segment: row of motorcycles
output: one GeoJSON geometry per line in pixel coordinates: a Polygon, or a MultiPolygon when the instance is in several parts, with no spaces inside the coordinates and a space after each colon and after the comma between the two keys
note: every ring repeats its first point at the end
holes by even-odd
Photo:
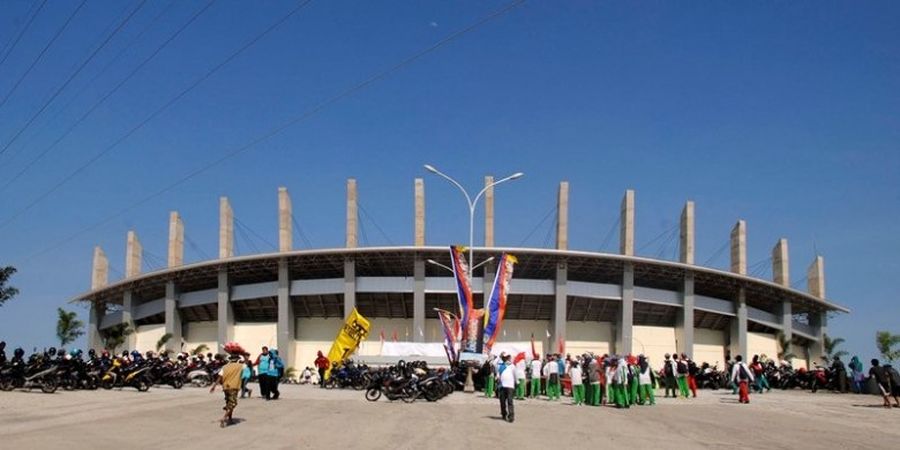
{"type": "Polygon", "coordinates": [[[36,352],[26,358],[23,349],[15,349],[12,359],[6,360],[5,353],[0,358],[0,390],[7,391],[18,389],[38,389],[46,393],[53,393],[59,388],[66,390],[90,390],[132,387],[141,392],[145,392],[155,385],[167,385],[179,390],[186,384],[199,387],[208,387],[225,361],[211,356],[206,360],[199,358],[190,358],[185,354],[179,354],[174,360],[165,355],[155,356],[149,351],[145,357],[138,352],[124,352],[119,356],[112,356],[105,351],[98,355],[91,349],[85,357],[79,349],[70,353],[52,348],[42,352],[36,352]]]}
{"type": "MultiPolygon", "coordinates": [[[[846,373],[827,366],[815,365],[810,371],[804,368],[796,369],[787,364],[777,365],[773,362],[769,362],[762,367],[769,385],[773,389],[780,389],[784,390],[793,389],[809,390],[814,393],[821,389],[831,390],[835,391],[840,390],[842,376],[846,378],[846,373]]],[[[704,362],[694,374],[698,388],[714,390],[724,388],[731,389],[730,371],[722,371],[718,369],[718,365],[710,365],[704,362]]]]}
{"type": "Polygon", "coordinates": [[[384,368],[369,373],[370,382],[366,389],[365,398],[370,401],[377,401],[383,396],[390,401],[400,400],[406,403],[411,403],[421,398],[431,402],[439,400],[462,388],[464,384],[457,371],[442,369],[429,369],[425,361],[418,361],[407,363],[401,360],[397,365],[384,368]]]}

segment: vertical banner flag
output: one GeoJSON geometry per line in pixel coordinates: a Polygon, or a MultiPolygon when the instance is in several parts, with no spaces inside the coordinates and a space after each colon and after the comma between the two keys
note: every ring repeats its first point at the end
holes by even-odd
{"type": "Polygon", "coordinates": [[[472,309],[469,314],[468,323],[463,327],[465,336],[462,341],[460,353],[482,353],[483,319],[485,311],[482,307],[477,309],[472,309]]]}
{"type": "Polygon", "coordinates": [[[504,253],[501,257],[500,261],[491,292],[490,296],[485,307],[484,330],[484,353],[489,354],[492,347],[498,336],[501,329],[505,313],[510,281],[513,273],[513,266],[517,263],[517,259],[512,255],[504,253]]]}
{"type": "Polygon", "coordinates": [[[435,308],[444,334],[444,344],[451,365],[457,361],[456,344],[458,342],[460,331],[460,327],[459,320],[451,313],[445,310],[435,308]]]}
{"type": "Polygon", "coordinates": [[[451,265],[456,283],[459,307],[459,316],[463,329],[460,338],[467,341],[468,331],[469,317],[473,307],[472,292],[469,280],[469,268],[465,256],[466,247],[461,246],[450,246],[451,261],[451,265]]]}
{"type": "MultiPolygon", "coordinates": [[[[360,343],[367,338],[371,323],[354,308],[352,312],[348,317],[338,334],[328,354],[328,359],[332,364],[338,362],[344,361],[358,348],[360,343]]],[[[326,380],[330,375],[331,366],[326,371],[325,376],[326,380]]]]}

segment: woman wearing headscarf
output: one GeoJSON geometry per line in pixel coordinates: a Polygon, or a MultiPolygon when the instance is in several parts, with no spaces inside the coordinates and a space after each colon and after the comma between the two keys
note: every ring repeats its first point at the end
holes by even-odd
{"type": "Polygon", "coordinates": [[[639,373],[638,377],[639,387],[639,403],[644,404],[655,405],[655,393],[656,377],[647,359],[644,355],[640,355],[638,359],[638,367],[639,373]]]}
{"type": "Polygon", "coordinates": [[[866,375],[863,370],[863,367],[857,356],[853,356],[849,364],[851,372],[853,391],[858,394],[863,393],[864,389],[866,375]]]}

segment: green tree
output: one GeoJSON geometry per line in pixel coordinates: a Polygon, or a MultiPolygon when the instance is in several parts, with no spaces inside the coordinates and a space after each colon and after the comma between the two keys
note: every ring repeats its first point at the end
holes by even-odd
{"type": "Polygon", "coordinates": [[[892,362],[897,359],[900,359],[900,349],[894,351],[893,347],[900,345],[900,334],[893,334],[887,331],[878,331],[876,334],[876,345],[883,358],[888,361],[892,362]]]}
{"type": "Polygon", "coordinates": [[[173,337],[172,333],[166,333],[157,341],[156,346],[156,351],[159,352],[163,349],[169,340],[173,337]]]}
{"type": "Polygon", "coordinates": [[[823,346],[824,354],[822,358],[827,364],[832,362],[835,358],[846,357],[848,353],[842,350],[837,350],[838,346],[845,342],[845,338],[831,338],[826,333],[823,337],[823,346]]]}
{"type": "Polygon", "coordinates": [[[9,280],[16,271],[16,268],[11,266],[8,266],[0,268],[0,306],[17,295],[19,291],[15,287],[9,286],[7,284],[9,280]]]}
{"type": "Polygon", "coordinates": [[[124,344],[128,336],[135,332],[134,330],[129,324],[121,323],[108,328],[107,328],[100,333],[104,341],[105,347],[111,351],[115,352],[118,347],[124,344]]]}
{"type": "Polygon", "coordinates": [[[783,332],[779,332],[776,336],[777,341],[779,350],[777,354],[779,361],[784,360],[789,362],[796,358],[796,354],[791,351],[792,343],[783,332]]]}
{"type": "Polygon", "coordinates": [[[58,317],[56,333],[62,347],[63,347],[74,341],[79,337],[84,335],[84,323],[80,320],[77,319],[77,313],[73,311],[72,312],[68,312],[61,308],[58,308],[58,317]]]}

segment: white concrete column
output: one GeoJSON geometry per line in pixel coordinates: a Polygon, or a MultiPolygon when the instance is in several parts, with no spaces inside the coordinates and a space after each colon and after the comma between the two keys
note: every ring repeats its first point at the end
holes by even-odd
{"type": "Polygon", "coordinates": [[[102,318],[105,314],[105,305],[94,300],[91,303],[89,311],[89,317],[87,331],[87,339],[89,349],[93,349],[99,352],[104,347],[99,328],[102,318]]]}
{"type": "Polygon", "coordinates": [[[177,211],[170,212],[169,225],[167,268],[173,268],[183,265],[184,257],[184,227],[182,219],[177,211]]]}
{"type": "Polygon", "coordinates": [[[234,257],[234,217],[233,210],[227,197],[220,197],[219,218],[219,258],[223,259],[234,257]]]}
{"type": "Polygon", "coordinates": [[[824,263],[824,258],[821,256],[817,256],[810,266],[807,273],[807,285],[809,294],[823,300],[826,298],[824,263]]]}
{"type": "Polygon", "coordinates": [[[357,183],[355,179],[352,178],[347,180],[346,219],[346,248],[356,248],[358,245],[358,228],[357,183]]]}
{"type": "Polygon", "coordinates": [[[695,304],[694,291],[694,277],[693,273],[686,273],[684,277],[682,293],[682,309],[677,313],[676,320],[676,348],[679,353],[683,353],[692,358],[694,345],[694,308],[695,304]]]}
{"type": "Polygon", "coordinates": [[[747,269],[746,236],[746,222],[740,219],[733,228],[730,235],[731,259],[731,272],[741,275],[747,275],[747,269]]]}
{"type": "Polygon", "coordinates": [[[616,327],[616,335],[615,352],[618,354],[628,354],[632,352],[633,342],[634,274],[634,265],[630,262],[624,262],[623,275],[621,290],[621,295],[622,301],[618,313],[616,327]]]}
{"type": "Polygon", "coordinates": [[[107,258],[101,247],[97,246],[94,249],[92,265],[91,290],[97,290],[106,287],[108,284],[108,280],[109,266],[107,258]]]}
{"type": "Polygon", "coordinates": [[[425,320],[426,316],[425,307],[425,261],[418,255],[414,262],[414,279],[413,302],[413,314],[414,342],[424,342],[425,320]]]}
{"type": "Polygon", "coordinates": [[[825,355],[824,342],[825,335],[827,334],[827,313],[823,311],[821,312],[813,312],[808,314],[809,323],[812,328],[815,339],[810,345],[808,355],[809,359],[808,362],[809,368],[815,363],[822,363],[825,355]]]}
{"type": "Polygon", "coordinates": [[[567,266],[565,262],[558,262],[556,268],[554,302],[552,320],[552,332],[551,341],[544,353],[557,353],[560,341],[565,345],[566,340],[567,324],[567,266]]]}
{"type": "Polygon", "coordinates": [[[217,346],[218,352],[223,352],[225,343],[234,340],[234,334],[235,318],[230,299],[230,283],[227,270],[224,267],[219,269],[218,276],[217,299],[217,346]]]}
{"type": "MultiPolygon", "coordinates": [[[[494,247],[495,243],[494,236],[494,187],[492,186],[487,188],[484,194],[484,207],[485,214],[484,218],[485,222],[484,239],[484,246],[487,248],[494,247]]],[[[484,180],[485,186],[490,186],[494,181],[493,176],[486,176],[484,180]]]]}
{"type": "Polygon", "coordinates": [[[620,212],[620,254],[628,256],[634,256],[635,228],[635,195],[634,190],[628,189],[626,192],[621,203],[620,212]]]}
{"type": "Polygon", "coordinates": [[[126,278],[130,278],[140,275],[142,262],[142,246],[135,232],[133,231],[128,231],[127,235],[125,268],[126,272],[125,274],[126,278]]]}
{"type": "Polygon", "coordinates": [[[679,261],[686,264],[694,264],[695,248],[695,236],[694,232],[695,228],[694,201],[687,201],[682,212],[680,220],[680,257],[679,261]]]}
{"type": "Polygon", "coordinates": [[[288,365],[293,366],[293,358],[295,343],[295,330],[296,318],[294,312],[293,304],[290,297],[290,279],[288,263],[284,258],[278,261],[278,283],[277,288],[278,308],[277,331],[277,347],[279,354],[288,365]]]}
{"type": "Polygon", "coordinates": [[[567,181],[564,181],[559,183],[558,197],[556,241],[556,250],[568,250],[568,220],[569,198],[569,185],[567,181]]]}
{"type": "Polygon", "coordinates": [[[731,319],[730,334],[730,348],[732,358],[741,354],[745,361],[748,359],[748,339],[747,335],[748,331],[748,325],[747,323],[748,315],[746,303],[746,295],[744,287],[740,287],[737,293],[737,297],[734,304],[735,308],[735,317],[731,319]]]}
{"type": "Polygon", "coordinates": [[[787,239],[781,238],[772,250],[772,262],[773,282],[790,289],[789,259],[788,250],[788,243],[787,239]]]}
{"type": "Polygon", "coordinates": [[[421,178],[416,178],[414,182],[414,205],[415,209],[414,216],[414,245],[420,247],[425,245],[425,191],[424,180],[421,178]]]}
{"type": "Polygon", "coordinates": [[[279,252],[288,252],[292,250],[292,206],[290,196],[286,187],[279,187],[278,192],[279,237],[279,252]]]}
{"type": "Polygon", "coordinates": [[[349,316],[356,305],[356,286],[355,263],[354,259],[346,258],[344,262],[344,320],[349,316]]]}
{"type": "Polygon", "coordinates": [[[782,328],[782,332],[789,342],[793,337],[793,324],[792,303],[788,299],[781,302],[779,310],[782,328]]]}
{"type": "Polygon", "coordinates": [[[166,344],[165,349],[171,352],[176,352],[181,351],[183,339],[183,324],[178,304],[178,294],[175,282],[170,280],[166,284],[166,291],[164,300],[165,308],[164,312],[165,320],[165,333],[170,333],[172,336],[166,344]]]}
{"type": "Polygon", "coordinates": [[[132,291],[130,289],[123,291],[122,319],[122,323],[135,330],[127,336],[124,344],[127,350],[131,350],[135,349],[136,339],[136,326],[133,319],[133,312],[137,302],[132,291]]]}

